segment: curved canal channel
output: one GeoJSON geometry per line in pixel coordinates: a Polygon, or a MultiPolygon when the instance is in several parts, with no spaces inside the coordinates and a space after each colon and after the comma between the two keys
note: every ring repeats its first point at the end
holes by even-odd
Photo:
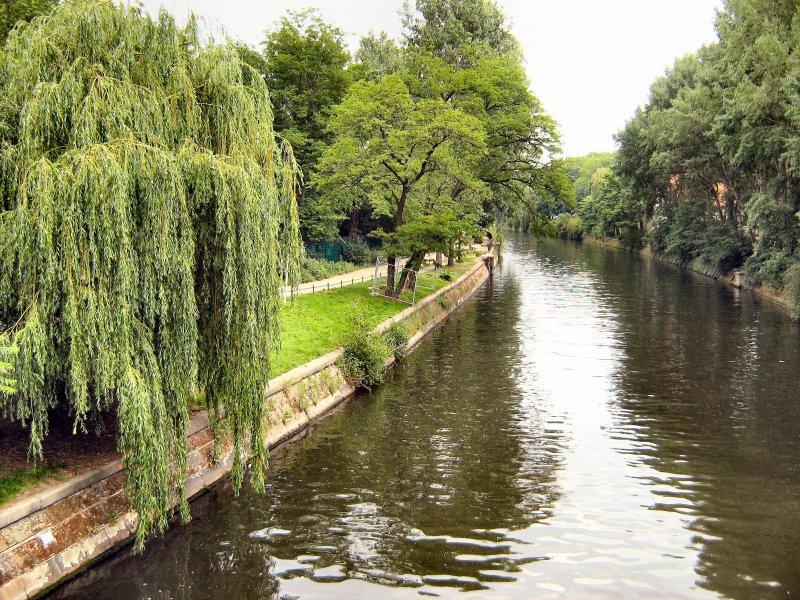
{"type": "Polygon", "coordinates": [[[275,454],[267,495],[233,495],[225,483],[193,504],[193,521],[149,542],[140,556],[125,549],[53,593],[52,599],[338,598],[371,600],[421,597],[515,599],[559,597],[690,597],[775,598],[800,595],[800,328],[767,301],[635,254],[513,235],[493,279],[371,394],[362,394],[275,454]]]}

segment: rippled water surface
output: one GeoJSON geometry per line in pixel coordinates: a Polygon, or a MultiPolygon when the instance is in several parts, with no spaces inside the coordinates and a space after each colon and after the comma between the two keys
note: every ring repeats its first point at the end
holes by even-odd
{"type": "Polygon", "coordinates": [[[276,453],[266,496],[245,492],[237,498],[223,484],[194,504],[192,524],[174,527],[135,557],[128,548],[58,591],[53,598],[140,599],[338,598],[363,600],[432,597],[497,600],[560,597],[705,597],[772,598],[800,596],[800,329],[776,309],[750,295],[637,255],[513,235],[493,280],[388,377],[386,385],[357,398],[276,453]]]}

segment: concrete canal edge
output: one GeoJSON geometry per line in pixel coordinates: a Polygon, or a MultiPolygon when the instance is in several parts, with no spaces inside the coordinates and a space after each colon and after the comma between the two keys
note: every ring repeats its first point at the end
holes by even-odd
{"type": "MultiPolygon", "coordinates": [[[[123,489],[125,474],[121,462],[117,460],[98,469],[76,476],[37,495],[0,509],[0,600],[22,600],[39,596],[110,551],[131,540],[136,528],[136,516],[127,500],[123,489]]],[[[268,441],[271,449],[300,432],[312,422],[355,393],[336,364],[342,350],[334,350],[270,381],[264,399],[269,405],[268,441]]],[[[471,296],[489,277],[497,258],[487,254],[456,281],[379,325],[378,331],[386,331],[393,323],[403,321],[414,332],[407,345],[408,352],[471,296]]],[[[189,475],[186,482],[187,497],[197,497],[229,474],[232,464],[230,446],[226,444],[224,456],[216,462],[212,461],[214,438],[206,412],[192,417],[187,439],[189,475]]],[[[389,359],[387,369],[395,360],[389,359]]]]}
{"type": "Polygon", "coordinates": [[[747,283],[744,279],[744,272],[737,270],[718,275],[710,273],[699,264],[694,261],[682,264],[652,251],[649,246],[641,249],[631,248],[619,240],[611,238],[599,238],[592,236],[585,236],[583,241],[593,245],[606,247],[642,255],[706,276],[738,289],[744,289],[760,297],[778,305],[787,311],[790,311],[789,302],[781,291],[767,284],[754,285],[747,283]]]}

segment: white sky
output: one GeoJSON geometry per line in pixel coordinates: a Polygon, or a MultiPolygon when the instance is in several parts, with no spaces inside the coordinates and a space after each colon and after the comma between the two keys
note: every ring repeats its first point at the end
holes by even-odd
{"type": "MultiPolygon", "coordinates": [[[[680,56],[716,39],[714,28],[715,8],[721,8],[721,0],[498,0],[524,49],[533,90],[542,101],[546,110],[559,121],[565,156],[614,149],[613,135],[646,99],[650,83],[680,56]]],[[[401,25],[398,15],[402,0],[142,0],[147,9],[154,10],[162,5],[179,18],[184,17],[190,10],[203,17],[208,27],[254,45],[262,41],[264,31],[289,9],[297,10],[310,6],[318,8],[326,22],[336,25],[346,32],[352,50],[356,49],[359,37],[370,31],[384,31],[399,38],[401,25]]]]}

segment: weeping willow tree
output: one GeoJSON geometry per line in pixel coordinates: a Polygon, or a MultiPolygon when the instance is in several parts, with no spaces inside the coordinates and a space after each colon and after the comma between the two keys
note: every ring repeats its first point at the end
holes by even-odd
{"type": "Polygon", "coordinates": [[[269,355],[279,341],[283,283],[297,284],[301,251],[294,194],[297,171],[290,147],[274,136],[269,92],[262,78],[229,47],[202,43],[193,20],[183,29],[164,11],[154,20],[133,8],[98,0],[67,0],[50,14],[12,31],[0,58],[0,333],[14,348],[13,386],[0,395],[0,417],[20,421],[30,430],[30,455],[40,457],[51,411],[60,406],[69,409],[76,433],[101,423],[104,413],[116,414],[119,446],[126,470],[126,491],[139,517],[138,546],[150,532],[164,530],[169,506],[178,503],[185,518],[189,511],[185,499],[187,404],[199,388],[205,392],[215,425],[233,444],[235,486],[240,488],[245,461],[252,454],[252,483],[263,489],[268,448],[265,443],[263,390],[269,374],[269,355]]]}

